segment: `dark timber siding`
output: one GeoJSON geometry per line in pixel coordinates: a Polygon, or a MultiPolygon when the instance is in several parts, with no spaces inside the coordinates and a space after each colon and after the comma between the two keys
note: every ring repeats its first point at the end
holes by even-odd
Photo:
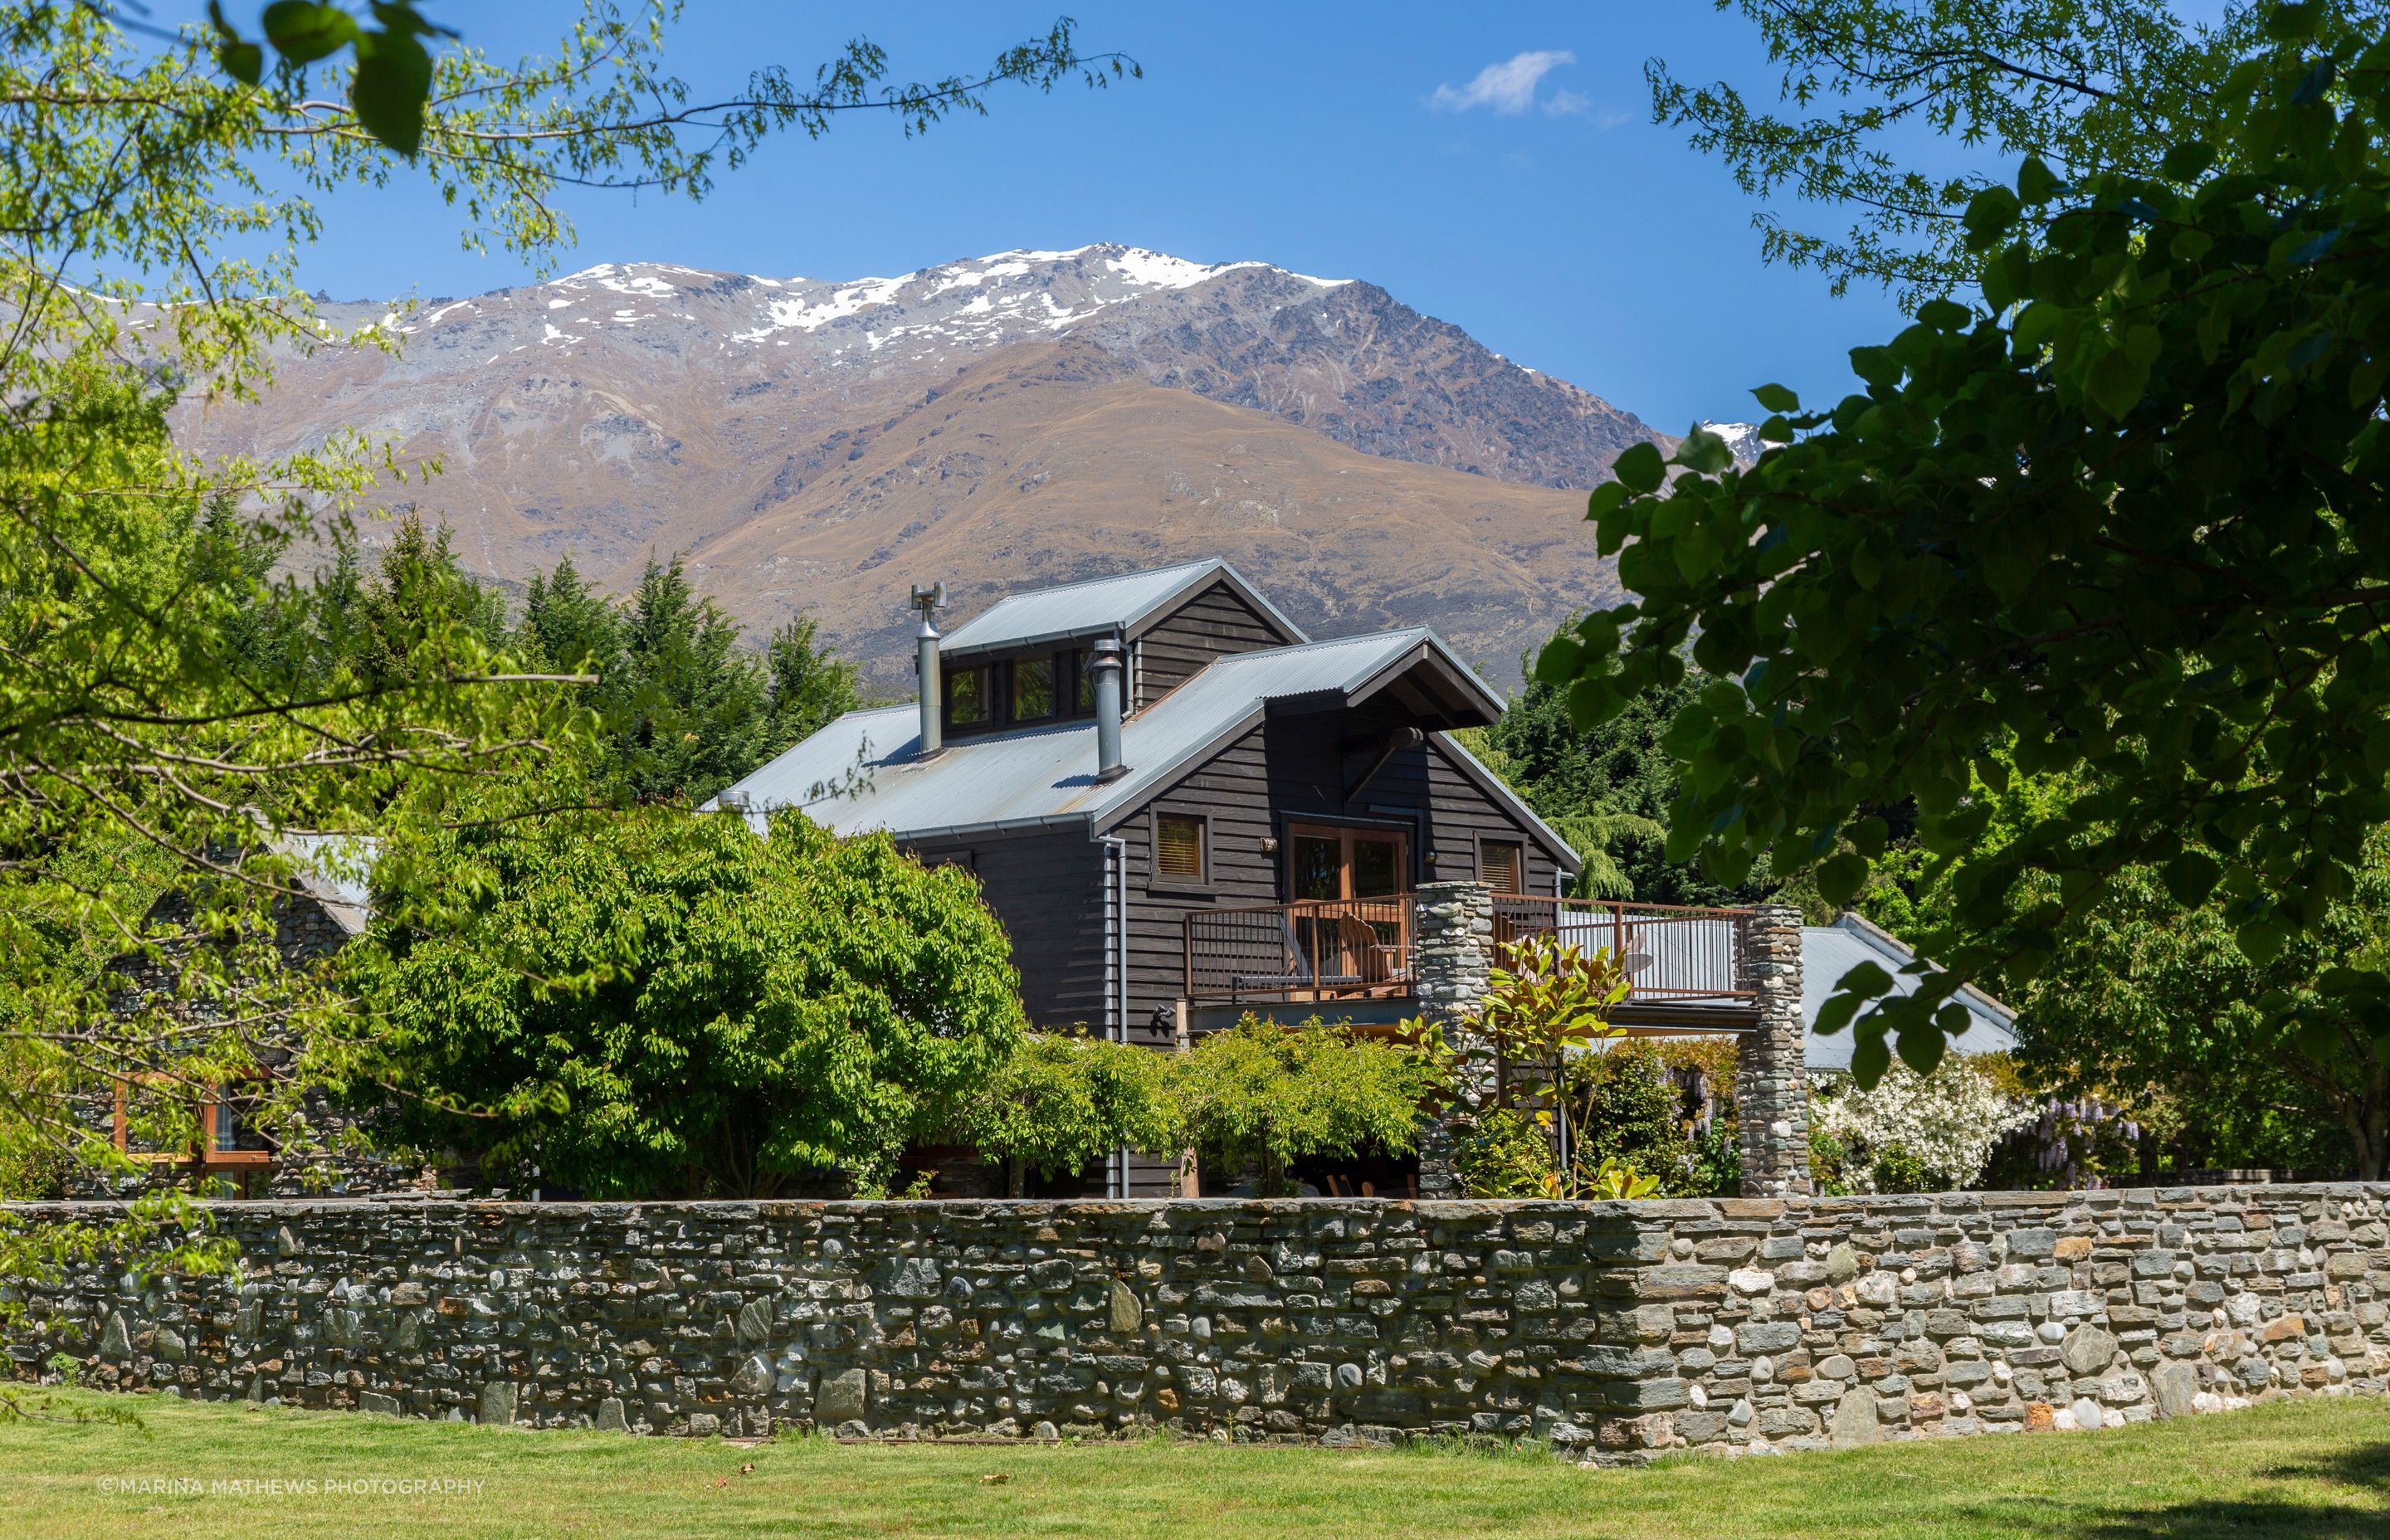
{"type": "Polygon", "coordinates": [[[1286,645],[1293,639],[1223,582],[1199,591],[1140,635],[1135,644],[1138,652],[1136,706],[1142,709],[1222,656],[1286,645]]]}
{"type": "Polygon", "coordinates": [[[986,901],[1009,933],[1027,1014],[1033,1025],[1046,1029],[1083,1025],[1100,1032],[1104,1021],[1104,877],[1101,847],[1075,829],[946,837],[904,841],[926,864],[961,862],[976,871],[986,901]]]}
{"type": "Polygon", "coordinates": [[[1370,746],[1398,723],[1364,712],[1279,718],[1255,728],[1157,797],[1113,830],[1129,845],[1128,1024],[1131,1039],[1161,1045],[1168,1042],[1168,1012],[1184,987],[1184,915],[1193,910],[1281,902],[1286,822],[1314,819],[1399,826],[1410,834],[1411,881],[1473,879],[1479,836],[1520,841],[1525,845],[1528,892],[1550,894],[1558,867],[1515,817],[1475,785],[1437,740],[1399,752],[1347,802],[1343,790],[1376,756],[1370,746]],[[1201,814],[1207,818],[1213,881],[1206,892],[1153,889],[1150,809],[1201,814]],[[1280,840],[1278,853],[1261,850],[1267,835],[1280,840]],[[1346,750],[1348,737],[1363,747],[1346,750]]]}
{"type": "MultiPolygon", "coordinates": [[[[1403,717],[1399,711],[1368,709],[1275,718],[1249,731],[1114,828],[1127,853],[1128,1040],[1157,1049],[1171,1047],[1184,976],[1184,916],[1192,910],[1280,902],[1286,824],[1293,820],[1400,826],[1410,835],[1411,881],[1473,878],[1481,836],[1523,842],[1529,892],[1551,892],[1556,865],[1509,810],[1480,789],[1439,739],[1398,751],[1348,800],[1344,789],[1368,769],[1403,717]],[[1212,880],[1202,891],[1176,891],[1154,883],[1151,839],[1154,810],[1198,813],[1206,818],[1212,880]],[[1277,853],[1261,849],[1270,836],[1281,841],[1277,853]]],[[[1073,829],[906,841],[924,862],[963,861],[977,872],[987,902],[1009,929],[1029,1018],[1036,1027],[1102,1026],[1105,1020],[1104,845],[1073,829]]],[[[1131,1157],[1126,1197],[1167,1196],[1176,1172],[1166,1158],[1131,1157]]]]}

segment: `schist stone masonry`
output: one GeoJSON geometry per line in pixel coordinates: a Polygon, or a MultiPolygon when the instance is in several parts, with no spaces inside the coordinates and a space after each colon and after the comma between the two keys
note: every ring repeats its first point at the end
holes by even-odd
{"type": "MultiPolygon", "coordinates": [[[[102,1263],[77,1267],[59,1289],[32,1290],[11,1350],[19,1378],[54,1378],[62,1354],[88,1383],[434,1418],[700,1436],[803,1427],[881,1437],[1112,1435],[1153,1428],[1196,1436],[1349,1443],[1454,1431],[1540,1437],[1584,1457],[1625,1461],[1676,1448],[1756,1452],[1917,1437],[2113,1425],[2285,1395],[2382,1393],[2390,1369],[2390,1184],[2112,1192],[1573,1203],[1351,1200],[571,1205],[413,1201],[260,1201],[208,1209],[248,1259],[239,1276],[140,1280],[102,1263]]],[[[90,1210],[21,1206],[26,1220],[90,1210]]]]}

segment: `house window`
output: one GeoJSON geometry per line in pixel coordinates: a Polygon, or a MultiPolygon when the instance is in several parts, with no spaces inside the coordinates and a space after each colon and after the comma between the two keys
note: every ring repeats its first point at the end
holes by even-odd
{"type": "Polygon", "coordinates": [[[1518,842],[1484,841],[1480,845],[1479,879],[1496,892],[1516,894],[1524,892],[1523,849],[1518,842]]]}
{"type": "Polygon", "coordinates": [[[1042,720],[1052,716],[1055,712],[1055,665],[1051,659],[1017,661],[1012,666],[1011,719],[1017,722],[1042,720]]]}
{"type": "Polygon", "coordinates": [[[1197,815],[1163,813],[1156,815],[1155,870],[1159,879],[1182,882],[1201,883],[1208,880],[1205,841],[1205,819],[1197,815]]]}
{"type": "Polygon", "coordinates": [[[267,1165],[272,1159],[268,1149],[242,1148],[243,1128],[255,1090],[247,1084],[212,1087],[197,1095],[177,1077],[144,1074],[116,1081],[113,1134],[115,1147],[138,1161],[151,1163],[195,1164],[204,1168],[267,1165]],[[194,1124],[186,1146],[163,1149],[136,1135],[135,1123],[144,1121],[145,1109],[138,1104],[160,1097],[191,1098],[190,1114],[194,1124]]]}
{"type": "Polygon", "coordinates": [[[1092,649],[1081,648],[1071,654],[1074,714],[1091,714],[1096,710],[1094,661],[1092,649]]]}
{"type": "Polygon", "coordinates": [[[946,717],[949,725],[958,727],[983,725],[990,720],[989,687],[991,671],[984,666],[953,668],[946,675],[946,717]]]}

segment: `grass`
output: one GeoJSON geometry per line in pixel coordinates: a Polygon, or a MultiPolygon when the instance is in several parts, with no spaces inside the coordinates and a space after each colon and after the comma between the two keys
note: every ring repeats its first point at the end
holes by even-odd
{"type": "MultiPolygon", "coordinates": [[[[2358,1401],[2307,1401],[2110,1432],[1986,1438],[1732,1462],[1685,1458],[1642,1471],[1582,1470],[1528,1453],[1436,1449],[1364,1452],[1159,1443],[1049,1446],[843,1446],[811,1437],[752,1447],[606,1434],[543,1432],[141,1398],[142,1428],[36,1421],[0,1425],[0,1534],[58,1540],[258,1536],[631,1537],[1044,1535],[1234,1540],[1260,1537],[1600,1536],[1606,1540],[1699,1540],[1711,1536],[2036,1537],[2039,1540],[2359,1540],[2390,1535],[2390,1405],[2358,1401]],[[328,1482],[416,1479],[467,1483],[455,1495],[322,1489],[328,1482]],[[208,1495],[211,1482],[316,1482],[315,1493],[208,1495]],[[128,1479],[195,1482],[183,1495],[122,1491],[128,1479]]],[[[56,1399],[64,1408],[123,1405],[123,1401],[71,1392],[56,1399]]]]}

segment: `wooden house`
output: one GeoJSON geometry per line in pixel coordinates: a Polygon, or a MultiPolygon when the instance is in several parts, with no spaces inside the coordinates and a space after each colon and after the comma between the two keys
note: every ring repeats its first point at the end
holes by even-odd
{"type": "MultiPolygon", "coordinates": [[[[1733,919],[1684,916],[1658,944],[1651,914],[1626,924],[1618,906],[1563,906],[1560,898],[1580,864],[1572,848],[1451,735],[1498,720],[1504,701],[1431,630],[1418,627],[1315,642],[1224,561],[1213,560],[1010,596],[942,636],[925,595],[917,663],[924,686],[915,703],[850,712],[726,790],[717,805],[754,816],[792,805],[842,834],[885,828],[924,861],[969,866],[1011,936],[1031,1020],[1162,1048],[1253,1011],[1289,1020],[1316,1013],[1365,1025],[1411,1014],[1413,891],[1426,880],[1479,880],[1495,890],[1503,928],[1579,928],[1587,943],[1641,951],[1648,983],[1683,973],[1697,986],[1656,1002],[1656,1014],[1735,1024],[1738,930],[1733,919]]],[[[1170,1168],[1124,1157],[1107,1183],[1116,1196],[1166,1192],[1170,1168]]]]}

